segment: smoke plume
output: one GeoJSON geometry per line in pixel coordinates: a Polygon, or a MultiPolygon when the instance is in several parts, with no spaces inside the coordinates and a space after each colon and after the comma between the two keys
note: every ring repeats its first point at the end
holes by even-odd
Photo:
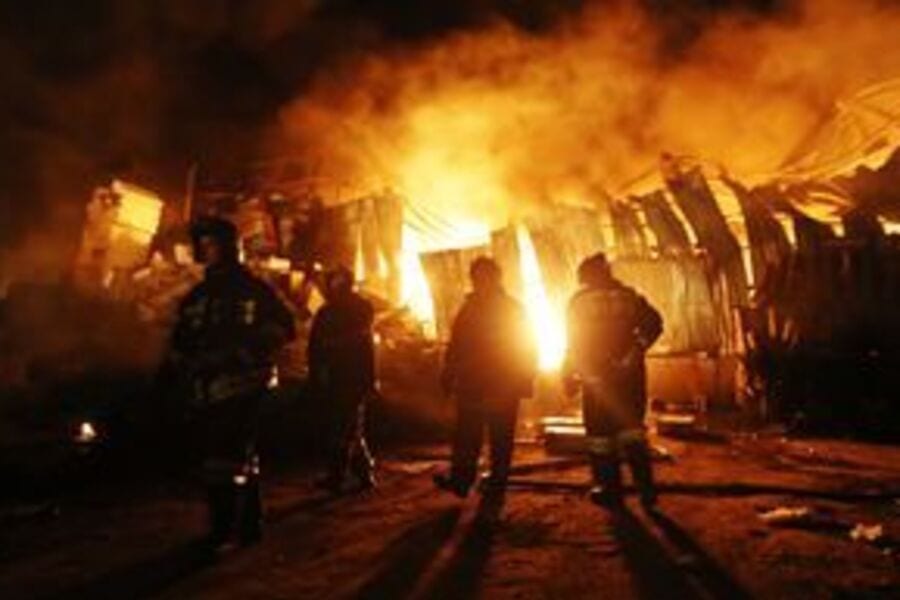
{"type": "Polygon", "coordinates": [[[898,73],[898,3],[770,0],[453,0],[372,2],[359,0],[166,0],[150,3],[139,0],[9,0],[0,7],[0,112],[8,125],[0,136],[0,257],[19,264],[63,265],[78,237],[83,206],[93,186],[112,176],[127,178],[173,199],[182,194],[186,170],[197,161],[203,174],[242,173],[261,159],[289,155],[315,167],[319,181],[333,181],[346,188],[392,185],[448,214],[485,211],[500,221],[511,206],[568,196],[582,198],[602,188],[611,192],[651,168],[660,150],[705,156],[740,174],[771,170],[841,94],[898,73]]]}
{"type": "Polygon", "coordinates": [[[587,2],[558,14],[539,28],[525,28],[511,19],[496,18],[476,28],[449,33],[414,45],[395,44],[351,58],[317,75],[310,88],[281,111],[281,126],[272,137],[270,152],[300,154],[318,167],[317,179],[353,190],[399,187],[414,200],[459,223],[477,219],[502,224],[512,213],[542,201],[584,201],[619,192],[654,169],[661,151],[693,156],[727,168],[734,175],[752,181],[772,173],[828,113],[837,99],[869,84],[900,74],[900,50],[890,33],[900,28],[900,9],[893,3],[822,1],[793,4],[761,3],[587,2]]]}

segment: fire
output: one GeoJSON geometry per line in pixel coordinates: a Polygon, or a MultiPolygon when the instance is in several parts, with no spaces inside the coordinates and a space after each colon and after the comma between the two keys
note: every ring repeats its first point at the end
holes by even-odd
{"type": "Polygon", "coordinates": [[[529,232],[523,225],[519,225],[516,231],[520,257],[520,265],[524,299],[526,310],[533,328],[535,339],[539,340],[538,347],[539,369],[545,372],[559,370],[564,358],[566,349],[566,333],[563,311],[552,305],[546,291],[536,254],[529,232]]]}
{"type": "Polygon", "coordinates": [[[881,217],[880,221],[882,226],[884,230],[887,235],[896,235],[900,234],[900,222],[888,220],[881,217]]]}
{"type": "Polygon", "coordinates": [[[362,245],[362,238],[361,234],[357,234],[356,249],[354,259],[354,278],[357,283],[365,281],[367,275],[365,269],[365,264],[362,245]]]}
{"type": "Polygon", "coordinates": [[[401,298],[402,302],[422,324],[425,334],[433,338],[436,334],[436,322],[432,297],[419,255],[420,250],[415,234],[408,226],[404,226],[402,233],[401,266],[401,298]]]}
{"type": "Polygon", "coordinates": [[[836,100],[877,82],[898,76],[900,45],[891,41],[900,21],[898,8],[876,0],[851,3],[834,0],[807,0],[791,4],[791,19],[755,17],[743,11],[725,12],[692,35],[675,35],[639,2],[584,3],[584,9],[539,34],[522,30],[501,19],[488,26],[441,37],[426,44],[361,53],[338,70],[326,69],[281,114],[282,129],[269,141],[275,153],[310,152],[309,162],[323,166],[323,180],[350,180],[397,187],[447,220],[475,214],[495,226],[520,217],[518,199],[528,198],[530,204],[561,202],[572,193],[595,199],[600,188],[613,195],[629,194],[633,183],[655,169],[661,151],[693,156],[727,168],[731,175],[750,185],[771,180],[820,127],[836,100]]]}
{"type": "Polygon", "coordinates": [[[117,214],[117,222],[121,227],[126,228],[134,235],[145,237],[151,237],[157,231],[161,218],[163,204],[157,196],[150,192],[131,184],[116,180],[111,185],[112,192],[118,196],[119,202],[117,214]]]}
{"type": "MultiPolygon", "coordinates": [[[[542,276],[535,249],[528,230],[520,224],[516,231],[519,250],[523,300],[536,339],[541,340],[538,347],[539,367],[543,372],[557,371],[562,363],[566,349],[564,310],[551,302],[542,276]]],[[[426,335],[433,338],[436,334],[436,320],[432,296],[419,255],[428,244],[422,242],[418,233],[407,223],[403,228],[401,264],[402,272],[401,301],[422,324],[426,335]]],[[[487,229],[482,223],[460,223],[457,233],[462,236],[456,242],[477,240],[484,244],[487,229]]],[[[446,243],[441,247],[459,247],[451,243],[446,243]]]]}
{"type": "Polygon", "coordinates": [[[377,257],[378,261],[378,273],[379,277],[383,280],[387,280],[389,276],[390,270],[388,263],[383,251],[379,248],[377,257]]]}

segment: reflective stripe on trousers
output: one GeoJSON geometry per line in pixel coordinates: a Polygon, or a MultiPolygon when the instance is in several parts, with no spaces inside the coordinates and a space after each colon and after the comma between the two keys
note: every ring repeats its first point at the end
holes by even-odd
{"type": "Polygon", "coordinates": [[[589,453],[598,456],[610,456],[616,454],[616,450],[617,450],[614,438],[606,436],[587,436],[587,445],[589,453]]]}
{"type": "Polygon", "coordinates": [[[204,479],[210,484],[231,482],[237,485],[245,485],[248,481],[258,478],[260,473],[259,456],[255,454],[242,461],[217,458],[210,458],[204,461],[202,467],[204,479]]]}

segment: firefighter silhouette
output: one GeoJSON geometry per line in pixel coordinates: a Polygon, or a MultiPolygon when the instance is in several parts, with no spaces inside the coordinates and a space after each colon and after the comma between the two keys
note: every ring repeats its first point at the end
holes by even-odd
{"type": "Polygon", "coordinates": [[[475,481],[478,460],[486,427],[490,443],[490,474],[484,481],[484,490],[501,490],[505,488],[511,463],[516,422],[520,399],[531,395],[536,366],[534,345],[522,307],[503,290],[501,267],[492,259],[481,257],[474,260],[469,268],[473,291],[467,296],[452,325],[451,338],[446,352],[441,382],[444,392],[455,397],[457,421],[453,441],[450,473],[434,476],[436,486],[464,498],[475,481]]]}
{"type": "Polygon", "coordinates": [[[308,352],[310,379],[314,395],[323,402],[327,402],[330,415],[328,438],[329,451],[327,473],[320,485],[334,492],[343,491],[348,470],[353,472],[361,489],[375,487],[374,463],[365,438],[366,411],[368,402],[374,395],[376,382],[373,331],[374,310],[372,304],[353,290],[353,275],[346,267],[339,267],[325,274],[325,303],[315,315],[310,334],[308,352]]]}
{"type": "Polygon", "coordinates": [[[274,383],[274,354],[295,335],[293,316],[267,284],[252,274],[239,263],[236,228],[229,221],[210,217],[195,222],[190,230],[196,258],[206,265],[204,279],[190,291],[180,304],[170,344],[169,362],[185,375],[191,387],[190,398],[201,434],[203,479],[206,487],[210,522],[209,542],[216,548],[230,543],[235,533],[242,544],[252,543],[260,538],[262,513],[257,448],[257,427],[260,404],[274,383]]]}
{"type": "Polygon", "coordinates": [[[578,268],[578,277],[581,287],[570,300],[567,317],[568,337],[568,353],[563,369],[563,379],[567,393],[571,395],[581,389],[584,420],[593,478],[596,484],[591,493],[591,499],[600,504],[618,506],[623,501],[620,463],[623,458],[629,463],[643,505],[650,510],[656,502],[650,453],[644,425],[647,402],[646,395],[645,351],[655,342],[662,332],[662,319],[659,313],[639,294],[614,277],[604,254],[598,253],[584,260],[578,268]]]}

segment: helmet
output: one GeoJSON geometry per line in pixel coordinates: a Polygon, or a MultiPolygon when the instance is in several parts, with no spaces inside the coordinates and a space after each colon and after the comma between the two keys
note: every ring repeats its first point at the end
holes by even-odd
{"type": "Polygon", "coordinates": [[[579,282],[583,285],[589,285],[596,282],[608,279],[611,275],[611,271],[610,266],[605,254],[602,252],[597,252],[582,261],[578,267],[577,274],[579,282]]]}
{"type": "Polygon", "coordinates": [[[238,256],[238,234],[235,225],[229,221],[220,217],[211,216],[198,219],[191,224],[190,233],[195,257],[202,262],[206,261],[205,253],[199,241],[203,238],[211,238],[218,245],[223,258],[227,261],[237,262],[238,256]]]}
{"type": "Polygon", "coordinates": [[[498,263],[492,258],[484,256],[479,256],[472,261],[469,270],[470,279],[482,278],[499,282],[502,277],[502,270],[498,263]]]}
{"type": "Polygon", "coordinates": [[[353,288],[354,278],[352,271],[344,265],[338,265],[328,271],[325,275],[325,291],[327,296],[334,297],[352,291],[353,288]]]}

